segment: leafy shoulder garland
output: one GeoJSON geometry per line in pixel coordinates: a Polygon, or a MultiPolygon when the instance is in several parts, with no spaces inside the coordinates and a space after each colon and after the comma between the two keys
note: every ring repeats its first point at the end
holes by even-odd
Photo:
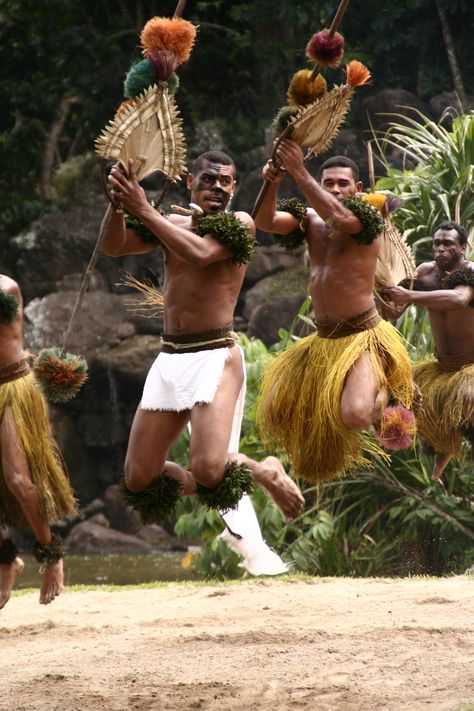
{"type": "MultiPolygon", "coordinates": [[[[469,286],[474,288],[474,270],[467,266],[463,267],[463,268],[453,271],[442,280],[442,287],[445,289],[453,289],[457,286],[469,286]]],[[[469,302],[469,307],[474,307],[474,299],[469,302]]]]}
{"type": "MultiPolygon", "coordinates": [[[[363,228],[360,233],[351,235],[351,238],[360,244],[370,245],[382,233],[384,225],[381,211],[362,197],[355,196],[342,200],[345,207],[355,214],[362,224],[363,228]]],[[[292,251],[305,241],[307,222],[307,206],[297,198],[288,198],[278,200],[276,207],[277,211],[284,211],[293,215],[299,221],[298,228],[286,235],[274,235],[274,241],[281,246],[288,252],[292,251]]]]}
{"type": "Polygon", "coordinates": [[[18,315],[19,307],[19,303],[15,296],[8,294],[2,290],[0,290],[0,320],[8,324],[12,323],[18,315]]]}
{"type": "Polygon", "coordinates": [[[233,212],[218,212],[216,213],[199,218],[197,224],[196,233],[202,237],[209,235],[221,243],[229,250],[231,257],[231,262],[235,265],[241,265],[250,262],[255,250],[256,241],[249,229],[233,212]]]}

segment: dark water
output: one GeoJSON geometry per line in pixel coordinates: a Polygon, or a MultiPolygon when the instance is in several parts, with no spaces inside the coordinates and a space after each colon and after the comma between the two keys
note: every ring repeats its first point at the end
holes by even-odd
{"type": "MultiPolygon", "coordinates": [[[[64,560],[65,585],[125,585],[138,584],[156,581],[176,581],[197,579],[195,575],[189,570],[182,567],[182,562],[186,552],[161,552],[156,555],[121,555],[93,556],[67,555],[64,560]]],[[[40,586],[41,576],[38,570],[39,565],[32,556],[20,554],[25,563],[25,568],[23,572],[15,581],[15,590],[40,586]]]]}

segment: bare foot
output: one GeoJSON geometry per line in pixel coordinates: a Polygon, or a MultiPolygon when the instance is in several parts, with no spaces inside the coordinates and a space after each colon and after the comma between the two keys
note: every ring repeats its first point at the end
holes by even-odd
{"type": "Polygon", "coordinates": [[[11,564],[0,564],[0,610],[4,607],[10,598],[10,596],[16,577],[22,572],[24,567],[24,563],[22,559],[17,556],[11,564]]]}
{"type": "Polygon", "coordinates": [[[43,577],[42,585],[40,591],[40,604],[49,604],[59,595],[63,588],[63,558],[53,563],[50,563],[46,568],[43,577]]]}
{"type": "Polygon", "coordinates": [[[265,487],[277,505],[289,520],[293,519],[303,511],[305,501],[297,485],[286,472],[279,459],[273,456],[268,456],[259,463],[259,468],[254,474],[256,481],[265,487]]]}
{"type": "Polygon", "coordinates": [[[443,472],[449,462],[451,458],[450,454],[440,452],[436,452],[435,457],[435,461],[432,473],[432,480],[436,481],[440,479],[443,472]]]}
{"type": "Polygon", "coordinates": [[[181,496],[196,494],[196,482],[191,473],[175,463],[174,462],[166,461],[164,471],[169,477],[178,481],[181,485],[181,496]]]}

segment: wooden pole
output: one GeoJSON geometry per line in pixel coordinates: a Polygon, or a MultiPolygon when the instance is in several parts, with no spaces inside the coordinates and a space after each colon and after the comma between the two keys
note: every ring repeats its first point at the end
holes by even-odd
{"type": "MultiPolygon", "coordinates": [[[[329,30],[329,37],[333,36],[339,26],[343,16],[349,3],[349,0],[341,0],[329,30]]],[[[250,216],[255,219],[259,211],[264,198],[269,188],[270,183],[268,181],[264,181],[255,202],[253,209],[250,216]]],[[[277,139],[274,145],[272,153],[272,160],[274,160],[278,146],[282,139],[287,137],[291,129],[291,125],[288,125],[277,139]]],[[[311,75],[311,80],[314,80],[319,71],[319,64],[316,64],[311,75]]]]}

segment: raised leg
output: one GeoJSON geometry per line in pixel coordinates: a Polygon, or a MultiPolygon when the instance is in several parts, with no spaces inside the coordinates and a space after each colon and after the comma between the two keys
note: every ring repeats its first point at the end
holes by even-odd
{"type": "Polygon", "coordinates": [[[389,399],[389,394],[386,388],[381,388],[379,380],[375,372],[369,353],[366,352],[357,360],[348,373],[341,398],[341,418],[346,426],[355,429],[361,429],[366,428],[381,420],[385,408],[389,399]]]}
{"type": "Polygon", "coordinates": [[[225,466],[228,459],[228,450],[235,406],[243,381],[243,375],[241,355],[239,349],[233,347],[225,364],[219,385],[212,403],[195,406],[191,413],[191,428],[190,451],[191,471],[194,478],[197,482],[211,488],[217,487],[223,478],[225,466]]]}

